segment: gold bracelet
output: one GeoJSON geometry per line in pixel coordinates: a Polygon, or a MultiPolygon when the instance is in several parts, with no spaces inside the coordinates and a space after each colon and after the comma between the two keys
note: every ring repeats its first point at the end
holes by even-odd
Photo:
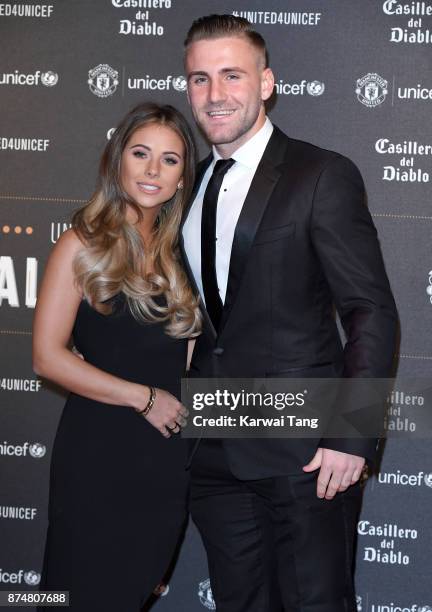
{"type": "Polygon", "coordinates": [[[150,386],[149,385],[150,393],[150,397],[146,406],[145,407],[139,414],[143,416],[144,417],[148,415],[154,404],[156,397],[156,391],[154,387],[150,386]]]}

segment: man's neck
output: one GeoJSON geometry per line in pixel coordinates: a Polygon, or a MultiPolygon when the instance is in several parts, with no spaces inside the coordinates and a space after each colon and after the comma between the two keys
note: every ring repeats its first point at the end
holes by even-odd
{"type": "Polygon", "coordinates": [[[266,115],[264,109],[259,115],[254,125],[242,136],[237,139],[233,142],[214,145],[217,152],[223,159],[227,159],[231,157],[236,150],[237,150],[257,134],[260,129],[264,126],[266,119],[266,115]]]}

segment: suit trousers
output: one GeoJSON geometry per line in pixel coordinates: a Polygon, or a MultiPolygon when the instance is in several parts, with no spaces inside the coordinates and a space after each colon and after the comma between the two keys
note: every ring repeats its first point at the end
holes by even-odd
{"type": "Polygon", "coordinates": [[[230,471],[221,440],[202,439],[192,461],[191,515],[202,537],[208,558],[211,587],[218,612],[356,612],[353,578],[353,562],[356,525],[361,503],[362,492],[359,482],[337,495],[333,500],[319,499],[316,495],[317,472],[274,477],[256,480],[240,480],[230,471]]]}

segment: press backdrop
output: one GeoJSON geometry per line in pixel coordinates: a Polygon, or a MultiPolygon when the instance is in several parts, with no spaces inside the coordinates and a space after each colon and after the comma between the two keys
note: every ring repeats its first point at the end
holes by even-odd
{"type": "MultiPolygon", "coordinates": [[[[216,11],[246,16],[267,40],[278,93],[270,119],[290,135],[348,155],[360,167],[366,182],[370,208],[378,230],[388,272],[399,309],[402,330],[397,392],[389,402],[389,423],[404,432],[416,427],[411,395],[404,389],[403,376],[429,377],[431,372],[432,273],[431,218],[432,3],[390,0],[154,0],[61,0],[49,3],[33,0],[26,2],[0,2],[0,212],[0,474],[0,589],[34,589],[39,582],[47,517],[48,473],[52,441],[65,398],[31,371],[31,326],[38,286],[49,251],[69,222],[72,211],[85,202],[94,188],[98,159],[112,128],[131,106],[144,99],[173,104],[189,116],[182,59],[182,40],[193,18],[216,11]]],[[[356,576],[359,612],[432,611],[430,510],[432,497],[432,457],[430,440],[389,440],[378,473],[369,479],[359,527],[356,576]]],[[[166,594],[155,605],[160,612],[215,610],[204,553],[197,532],[190,526],[166,594]]],[[[208,149],[198,137],[202,156],[208,149]]]]}

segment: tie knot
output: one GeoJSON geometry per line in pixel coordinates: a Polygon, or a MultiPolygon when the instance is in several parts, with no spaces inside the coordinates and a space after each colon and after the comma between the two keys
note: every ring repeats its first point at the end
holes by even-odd
{"type": "Polygon", "coordinates": [[[231,158],[227,159],[221,159],[217,161],[214,167],[213,171],[213,175],[216,176],[224,175],[235,162],[235,160],[231,158]]]}

